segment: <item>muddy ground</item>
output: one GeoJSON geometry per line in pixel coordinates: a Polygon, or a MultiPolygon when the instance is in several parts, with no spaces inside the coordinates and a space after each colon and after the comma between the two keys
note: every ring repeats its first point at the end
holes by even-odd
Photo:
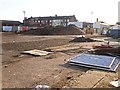
{"type": "Polygon", "coordinates": [[[68,59],[82,53],[87,53],[88,50],[92,48],[92,45],[99,44],[104,44],[103,40],[106,41],[111,41],[110,44],[114,45],[118,45],[120,44],[116,41],[118,40],[113,40],[112,38],[103,36],[95,35],[86,35],[86,37],[89,37],[101,40],[98,42],[71,42],[69,41],[73,40],[76,35],[57,35],[51,36],[53,35],[43,36],[25,35],[10,33],[4,33],[6,32],[2,33],[2,87],[5,88],[35,88],[37,84],[38,85],[47,85],[54,88],[105,88],[115,88],[109,84],[110,81],[118,79],[120,69],[117,70],[117,72],[111,72],[82,67],[78,66],[73,66],[66,63],[68,59]],[[31,49],[48,50],[52,50],[53,52],[52,54],[44,56],[35,56],[23,54],[21,54],[22,51],[29,50],[33,50],[31,49]]]}

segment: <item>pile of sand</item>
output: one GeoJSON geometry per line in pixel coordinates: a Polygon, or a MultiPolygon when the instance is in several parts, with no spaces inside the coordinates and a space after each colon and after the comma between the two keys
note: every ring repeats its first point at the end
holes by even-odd
{"type": "Polygon", "coordinates": [[[39,30],[29,30],[21,32],[19,33],[26,35],[83,35],[86,33],[84,31],[75,26],[68,26],[66,27],[60,26],[56,27],[44,28],[43,28],[39,30]]]}

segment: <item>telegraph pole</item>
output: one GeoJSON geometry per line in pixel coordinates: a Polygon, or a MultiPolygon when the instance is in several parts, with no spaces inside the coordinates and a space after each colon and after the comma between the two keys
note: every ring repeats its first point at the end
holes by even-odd
{"type": "Polygon", "coordinates": [[[25,11],[23,11],[24,17],[25,20],[25,11]]]}
{"type": "Polygon", "coordinates": [[[23,22],[25,25],[25,11],[23,11],[24,17],[23,22]]]}
{"type": "Polygon", "coordinates": [[[92,18],[93,12],[91,12],[91,24],[92,22],[92,18]]]}

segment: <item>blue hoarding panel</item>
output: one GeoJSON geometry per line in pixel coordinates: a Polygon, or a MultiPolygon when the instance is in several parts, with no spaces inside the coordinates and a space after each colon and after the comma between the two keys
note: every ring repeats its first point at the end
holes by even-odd
{"type": "Polygon", "coordinates": [[[3,31],[12,31],[12,26],[3,26],[3,31]]]}

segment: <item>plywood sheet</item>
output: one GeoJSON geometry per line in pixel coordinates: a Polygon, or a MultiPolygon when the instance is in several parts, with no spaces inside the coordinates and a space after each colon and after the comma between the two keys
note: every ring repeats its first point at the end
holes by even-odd
{"type": "Polygon", "coordinates": [[[30,50],[28,51],[23,51],[22,53],[34,55],[43,56],[51,53],[53,52],[49,52],[40,50],[30,50]]]}

